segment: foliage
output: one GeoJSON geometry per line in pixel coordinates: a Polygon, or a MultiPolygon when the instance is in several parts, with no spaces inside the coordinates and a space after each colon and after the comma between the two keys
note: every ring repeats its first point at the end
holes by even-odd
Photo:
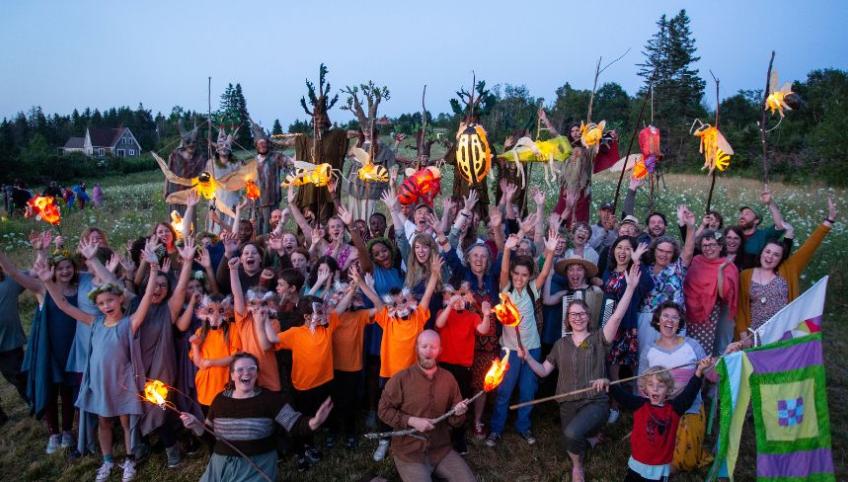
{"type": "Polygon", "coordinates": [[[272,129],[272,135],[282,134],[283,132],[281,124],[279,120],[280,119],[275,119],[272,129]]]}
{"type": "Polygon", "coordinates": [[[225,126],[229,132],[239,126],[236,142],[243,146],[252,146],[252,133],[249,127],[249,113],[246,107],[246,103],[240,83],[238,83],[234,86],[230,82],[221,96],[219,110],[212,115],[213,123],[217,126],[225,126]]]}

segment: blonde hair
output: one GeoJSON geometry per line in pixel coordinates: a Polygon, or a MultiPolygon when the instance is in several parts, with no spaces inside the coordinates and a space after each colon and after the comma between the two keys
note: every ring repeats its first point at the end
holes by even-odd
{"type": "Polygon", "coordinates": [[[653,377],[657,379],[657,381],[666,385],[669,395],[674,391],[675,385],[674,379],[669,371],[664,366],[653,366],[648,369],[642,374],[638,380],[638,388],[640,392],[646,392],[649,379],[653,377]]]}

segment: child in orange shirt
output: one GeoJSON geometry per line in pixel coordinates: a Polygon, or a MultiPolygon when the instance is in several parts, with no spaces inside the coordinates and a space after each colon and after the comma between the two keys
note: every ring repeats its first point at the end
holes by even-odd
{"type": "Polygon", "coordinates": [[[197,310],[197,317],[202,320],[202,325],[191,339],[192,347],[192,360],[198,368],[195,380],[199,402],[205,415],[215,396],[223,390],[229,381],[229,365],[232,360],[232,355],[240,351],[241,345],[237,330],[233,329],[232,323],[233,317],[233,311],[230,297],[223,298],[218,295],[204,296],[197,310]]]}
{"type": "Polygon", "coordinates": [[[247,301],[244,293],[238,271],[240,260],[237,256],[229,259],[228,264],[230,271],[230,282],[234,305],[235,321],[235,327],[240,339],[242,351],[249,353],[257,359],[259,364],[259,377],[256,384],[266,389],[277,392],[281,390],[276,354],[273,348],[273,344],[268,342],[264,329],[263,319],[255,315],[255,311],[259,309],[267,309],[269,322],[276,333],[280,331],[279,323],[276,319],[277,301],[275,293],[259,287],[255,287],[247,290],[247,301]]]}
{"type": "MultiPolygon", "coordinates": [[[[297,308],[298,317],[304,321],[303,325],[280,332],[275,329],[265,310],[257,313],[265,313],[263,324],[268,343],[274,343],[277,350],[288,349],[292,351],[292,384],[295,388],[294,395],[295,408],[303,413],[312,413],[329,397],[331,382],[333,378],[333,361],[332,342],[333,332],[338,322],[338,318],[329,318],[325,312],[324,305],[320,298],[308,296],[300,299],[297,308]]],[[[295,441],[295,449],[298,453],[298,468],[303,471],[311,464],[317,463],[321,457],[321,452],[312,447],[312,434],[295,441]]]]}
{"type": "MultiPolygon", "coordinates": [[[[408,289],[392,288],[384,298],[385,307],[376,313],[375,321],[383,330],[381,345],[380,388],[380,396],[385,385],[390,377],[414,364],[417,358],[416,341],[430,317],[429,303],[439,280],[443,263],[441,256],[431,256],[430,273],[424,294],[417,302],[408,289]]],[[[389,439],[381,439],[372,458],[379,462],[384,458],[389,446],[389,439]]],[[[390,431],[389,426],[380,420],[380,431],[390,431]]]]}
{"type": "Polygon", "coordinates": [[[373,316],[384,307],[382,301],[373,288],[373,278],[367,273],[364,281],[357,268],[353,265],[349,270],[350,283],[345,290],[339,290],[329,301],[336,306],[330,313],[331,321],[334,317],[336,328],[333,333],[333,353],[334,375],[332,386],[335,409],[331,414],[329,426],[330,432],[326,441],[328,448],[333,446],[339,429],[343,427],[347,449],[355,449],[357,445],[355,419],[358,408],[357,385],[361,376],[363,361],[364,335],[365,326],[373,321],[373,316]],[[354,299],[360,290],[372,301],[374,309],[361,309],[362,301],[354,299]],[[353,309],[352,305],[358,305],[360,309],[353,309]]]}

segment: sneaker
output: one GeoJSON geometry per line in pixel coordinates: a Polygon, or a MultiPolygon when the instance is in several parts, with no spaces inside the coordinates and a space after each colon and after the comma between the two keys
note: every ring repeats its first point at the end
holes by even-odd
{"type": "Polygon", "coordinates": [[[136,473],[136,464],[135,460],[130,459],[126,459],[123,465],[122,482],[129,482],[135,479],[136,473]]]}
{"type": "Polygon", "coordinates": [[[315,464],[319,462],[322,458],[322,452],[314,447],[306,445],[305,450],[305,455],[311,464],[315,464]]]}
{"type": "Polygon", "coordinates": [[[479,423],[475,425],[473,431],[474,436],[478,440],[485,440],[486,436],[484,425],[485,424],[479,423]]]}
{"type": "Polygon", "coordinates": [[[521,434],[520,434],[523,439],[529,444],[527,445],[533,445],[537,442],[535,438],[530,431],[528,431],[521,434]]]}
{"type": "Polygon", "coordinates": [[[612,408],[609,412],[608,421],[607,419],[607,424],[614,424],[619,420],[620,416],[620,411],[614,408],[612,408]]]}
{"type": "Polygon", "coordinates": [[[62,433],[61,440],[61,445],[60,443],[61,448],[66,449],[72,447],[74,444],[74,438],[72,433],[66,431],[62,433]]]}
{"type": "Polygon", "coordinates": [[[349,450],[354,450],[359,447],[358,446],[358,442],[357,438],[353,436],[349,436],[348,438],[347,436],[345,443],[345,447],[349,450]]]}
{"type": "Polygon", "coordinates": [[[310,469],[311,465],[308,459],[304,456],[297,456],[296,461],[297,472],[303,472],[310,469]]]}
{"type": "Polygon", "coordinates": [[[106,481],[109,477],[110,473],[114,466],[114,462],[104,462],[98,469],[96,473],[96,477],[95,482],[102,482],[106,481]]]}
{"type": "Polygon", "coordinates": [[[167,463],[167,468],[174,468],[178,467],[181,463],[181,455],[179,447],[175,444],[170,447],[166,447],[167,463]]]}
{"type": "Polygon", "coordinates": [[[57,434],[53,434],[55,435],[50,435],[46,449],[46,454],[52,454],[59,450],[61,443],[61,435],[57,434]]]}
{"type": "Polygon", "coordinates": [[[389,440],[383,439],[379,441],[378,446],[373,455],[373,460],[376,462],[381,462],[385,457],[387,453],[389,446],[389,440]]]}
{"type": "Polygon", "coordinates": [[[492,448],[496,446],[499,441],[501,437],[498,433],[493,432],[491,433],[490,433],[485,442],[486,446],[492,448]]]}

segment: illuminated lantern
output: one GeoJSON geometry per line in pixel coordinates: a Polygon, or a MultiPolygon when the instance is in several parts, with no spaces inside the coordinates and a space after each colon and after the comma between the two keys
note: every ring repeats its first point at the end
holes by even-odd
{"type": "Polygon", "coordinates": [[[641,159],[638,160],[634,166],[631,177],[636,180],[644,179],[648,174],[652,174],[655,170],[657,159],[662,155],[660,149],[660,133],[659,129],[653,126],[649,126],[642,129],[638,135],[641,154],[641,159]]]}
{"type": "Polygon", "coordinates": [[[397,200],[404,205],[410,205],[419,202],[423,202],[432,206],[433,201],[440,192],[441,182],[441,174],[439,169],[434,166],[429,166],[414,172],[407,172],[407,177],[398,189],[397,200]]]}
{"type": "Polygon", "coordinates": [[[61,221],[61,215],[59,207],[55,202],[55,198],[51,196],[37,196],[30,198],[27,202],[27,217],[35,217],[37,220],[41,220],[53,225],[58,225],[61,221]]]}
{"type": "Polygon", "coordinates": [[[184,237],[183,226],[183,217],[175,210],[170,213],[171,220],[170,224],[177,236],[177,239],[181,239],[184,237]]]}
{"type": "Polygon", "coordinates": [[[309,184],[319,187],[324,187],[328,185],[332,175],[332,166],[327,163],[316,165],[310,163],[298,161],[295,166],[305,166],[303,167],[297,167],[294,175],[288,175],[282,184],[283,188],[293,186],[297,187],[309,184]]]}
{"type": "Polygon", "coordinates": [[[198,177],[194,179],[194,186],[199,194],[206,200],[210,200],[215,197],[215,193],[218,188],[217,182],[210,172],[204,171],[198,177]]]}
{"type": "Polygon", "coordinates": [[[490,392],[499,386],[502,382],[505,374],[509,369],[509,365],[508,361],[510,352],[509,348],[505,348],[506,353],[502,359],[497,359],[493,360],[492,365],[485,375],[484,380],[483,388],[485,392],[490,392]]]}
{"type": "Polygon", "coordinates": [[[772,115],[776,112],[780,115],[781,119],[784,117],[784,110],[793,110],[793,106],[797,109],[799,102],[798,95],[791,90],[791,84],[787,82],[779,89],[777,89],[778,81],[777,71],[773,69],[769,84],[769,95],[767,96],[764,109],[769,110],[772,115]]]}
{"type": "Polygon", "coordinates": [[[581,142],[585,147],[590,148],[597,146],[603,137],[605,125],[605,121],[601,121],[599,124],[592,123],[586,124],[582,122],[580,127],[581,137],[581,142]]]}
{"type": "Polygon", "coordinates": [[[246,181],[245,186],[245,194],[247,198],[254,201],[260,198],[261,193],[258,185],[252,179],[246,181]]]}
{"type": "MultiPolygon", "coordinates": [[[[534,141],[526,136],[518,139],[512,149],[497,156],[500,159],[515,162],[517,168],[519,163],[536,162],[544,163],[546,182],[556,181],[556,170],[554,169],[553,162],[563,162],[567,160],[571,153],[572,149],[571,144],[565,136],[558,136],[548,140],[540,141],[534,141]]],[[[524,169],[517,169],[518,173],[521,178],[521,188],[525,186],[524,169]]]]}
{"type": "Polygon", "coordinates": [[[376,164],[370,159],[370,155],[362,149],[357,147],[355,147],[350,150],[354,157],[361,165],[361,166],[357,173],[358,178],[364,182],[388,182],[389,178],[389,174],[387,170],[384,166],[376,164]]]}
{"type": "Polygon", "coordinates": [[[161,380],[149,380],[144,387],[144,396],[145,400],[164,409],[169,402],[167,401],[168,391],[168,387],[161,380]]]}
{"type": "MultiPolygon", "coordinates": [[[[694,131],[693,135],[700,138],[700,152],[704,155],[705,161],[704,165],[702,169],[708,169],[710,173],[715,169],[722,171],[726,170],[729,165],[730,157],[734,152],[732,148],[718,129],[708,124],[701,123],[701,127],[694,131]]],[[[696,119],[696,123],[701,122],[696,119]]]]}
{"type": "Polygon", "coordinates": [[[491,168],[491,160],[492,156],[486,133],[482,126],[475,124],[469,124],[461,133],[457,138],[456,155],[456,164],[460,175],[470,184],[476,184],[482,182],[488,174],[491,168]]]}
{"type": "Polygon", "coordinates": [[[504,292],[499,293],[501,303],[493,307],[493,311],[501,324],[507,327],[516,327],[520,324],[521,316],[519,311],[508,293],[504,292]]]}

